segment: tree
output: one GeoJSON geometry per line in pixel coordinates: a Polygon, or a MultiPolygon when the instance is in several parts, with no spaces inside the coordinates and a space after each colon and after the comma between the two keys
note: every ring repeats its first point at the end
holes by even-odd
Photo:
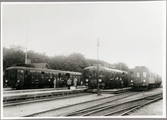
{"type": "Polygon", "coordinates": [[[27,53],[27,58],[32,60],[30,61],[33,63],[44,63],[42,62],[50,63],[50,58],[46,55],[44,54],[46,53],[41,53],[43,54],[35,52],[33,50],[29,50],[27,53]]]}
{"type": "Polygon", "coordinates": [[[121,70],[128,71],[129,69],[128,65],[122,62],[117,62],[119,63],[115,63],[114,65],[116,68],[117,69],[121,70]]]}
{"type": "MultiPolygon", "coordinates": [[[[97,60],[93,59],[86,59],[83,54],[77,53],[73,53],[69,55],[66,56],[62,55],[56,55],[52,57],[48,57],[45,53],[38,53],[32,50],[29,50],[27,53],[27,58],[32,60],[30,61],[33,63],[41,63],[43,62],[48,63],[51,69],[59,70],[72,71],[78,72],[82,72],[84,68],[90,66],[97,65],[97,60]]],[[[6,69],[6,68],[18,63],[23,64],[25,63],[25,55],[24,48],[20,46],[10,46],[10,48],[7,48],[3,47],[3,70],[6,69]]],[[[116,69],[119,69],[127,71],[129,69],[127,65],[125,63],[121,62],[113,64],[115,67],[116,65],[116,69]]],[[[109,66],[112,65],[104,61],[99,60],[99,64],[102,66],[109,66]]]]}
{"type": "Polygon", "coordinates": [[[9,49],[4,47],[3,48],[3,70],[7,68],[8,67],[12,66],[13,64],[20,63],[24,63],[25,59],[24,60],[25,56],[24,51],[23,52],[23,47],[19,46],[17,46],[12,45],[9,49]]]}

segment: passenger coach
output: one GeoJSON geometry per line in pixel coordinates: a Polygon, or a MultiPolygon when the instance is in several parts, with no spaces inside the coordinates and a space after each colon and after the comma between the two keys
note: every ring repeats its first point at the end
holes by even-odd
{"type": "Polygon", "coordinates": [[[69,77],[73,80],[76,75],[78,81],[77,81],[79,86],[81,82],[81,73],[77,72],[63,71],[50,69],[36,68],[20,66],[14,66],[6,69],[4,73],[4,84],[6,87],[10,87],[18,89],[35,88],[49,88],[53,87],[53,81],[55,77],[57,80],[57,87],[62,87],[67,85],[67,81],[69,77]]]}
{"type": "Polygon", "coordinates": [[[134,88],[146,88],[159,87],[161,85],[162,81],[160,76],[149,69],[147,67],[143,66],[138,66],[132,69],[129,69],[128,73],[129,85],[133,87],[134,88]]]}
{"type": "MultiPolygon", "coordinates": [[[[99,66],[99,87],[102,89],[108,89],[127,87],[128,85],[128,79],[127,72],[125,71],[123,71],[115,69],[99,66]]],[[[98,85],[97,78],[97,66],[89,66],[91,67],[86,67],[83,72],[83,78],[85,83],[84,84],[90,89],[94,89],[94,88],[96,89],[98,85]]]]}

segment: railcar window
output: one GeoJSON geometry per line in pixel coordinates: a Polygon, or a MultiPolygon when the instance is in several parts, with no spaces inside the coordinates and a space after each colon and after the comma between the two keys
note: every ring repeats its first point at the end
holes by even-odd
{"type": "Polygon", "coordinates": [[[46,74],[46,78],[48,78],[48,74],[49,76],[48,72],[44,73],[46,74]]]}
{"type": "Polygon", "coordinates": [[[50,73],[50,78],[52,78],[52,73],[50,73]]]}
{"type": "Polygon", "coordinates": [[[9,76],[8,75],[8,71],[5,71],[5,77],[9,76]]]}
{"type": "Polygon", "coordinates": [[[147,73],[145,72],[143,72],[143,77],[147,77],[147,73]]]}
{"type": "Polygon", "coordinates": [[[88,72],[89,76],[93,75],[92,74],[92,71],[90,69],[88,72]]]}
{"type": "Polygon", "coordinates": [[[112,73],[112,77],[115,77],[115,73],[113,71],[112,73]]]}
{"type": "Polygon", "coordinates": [[[134,77],[134,75],[132,71],[130,74],[131,77],[134,77]]]}
{"type": "Polygon", "coordinates": [[[99,75],[103,75],[103,71],[100,71],[99,75]]]}
{"type": "Polygon", "coordinates": [[[103,71],[100,71],[99,73],[99,77],[102,78],[103,76],[103,71]]]}
{"type": "Polygon", "coordinates": [[[27,78],[28,72],[29,71],[25,71],[25,78],[27,78]]]}
{"type": "Polygon", "coordinates": [[[56,77],[56,73],[53,73],[52,77],[54,77],[52,78],[56,77]]]}
{"type": "Polygon", "coordinates": [[[18,78],[22,78],[23,76],[23,70],[18,70],[17,75],[18,78]]]}
{"type": "Polygon", "coordinates": [[[140,72],[137,72],[137,77],[140,77],[140,72]]]}
{"type": "Polygon", "coordinates": [[[13,69],[11,72],[11,77],[14,77],[15,75],[15,71],[13,69]]]}
{"type": "Polygon", "coordinates": [[[112,77],[112,72],[110,72],[110,77],[112,77]]]}
{"type": "Polygon", "coordinates": [[[32,77],[34,77],[34,72],[32,72],[32,77]]]}
{"type": "Polygon", "coordinates": [[[96,71],[93,71],[93,76],[96,76],[96,71]]]}
{"type": "Polygon", "coordinates": [[[78,80],[80,81],[80,76],[78,76],[78,80]]]}
{"type": "Polygon", "coordinates": [[[44,78],[44,72],[41,72],[41,78],[44,78]]]}

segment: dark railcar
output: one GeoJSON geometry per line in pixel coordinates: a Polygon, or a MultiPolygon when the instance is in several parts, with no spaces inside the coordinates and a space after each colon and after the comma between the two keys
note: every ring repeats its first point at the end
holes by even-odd
{"type": "MultiPolygon", "coordinates": [[[[38,88],[49,88],[53,87],[53,81],[55,77],[57,80],[57,87],[65,87],[67,84],[67,79],[70,77],[77,76],[78,80],[82,79],[81,78],[81,73],[77,72],[64,71],[48,69],[34,68],[28,67],[17,66],[13,67],[10,67],[5,70],[4,75],[4,81],[3,79],[4,84],[6,87],[10,87],[18,89],[38,88]]],[[[77,84],[80,85],[80,83],[77,84]]]]}
{"type": "Polygon", "coordinates": [[[144,88],[148,89],[146,88],[158,87],[160,86],[162,82],[161,77],[157,74],[151,71],[151,70],[144,66],[136,66],[135,68],[131,69],[129,69],[128,73],[129,85],[133,87],[134,88],[144,88]]]}
{"type": "MultiPolygon", "coordinates": [[[[127,87],[128,85],[128,78],[127,73],[126,71],[116,70],[118,69],[113,69],[105,67],[99,66],[99,88],[103,89],[107,89],[120,88],[127,87]]],[[[97,78],[97,66],[89,66],[91,67],[86,67],[83,72],[83,79],[85,80],[83,80],[85,85],[90,89],[96,89],[98,85],[97,78]]]]}

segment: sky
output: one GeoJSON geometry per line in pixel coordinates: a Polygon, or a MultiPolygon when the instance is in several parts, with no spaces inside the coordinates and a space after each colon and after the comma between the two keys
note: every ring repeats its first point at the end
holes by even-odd
{"type": "Polygon", "coordinates": [[[12,45],[19,45],[25,48],[27,45],[27,50],[34,50],[35,52],[44,53],[49,56],[60,55],[68,55],[74,53],[82,53],[86,58],[93,59],[97,59],[97,39],[101,40],[98,49],[98,58],[111,64],[119,62],[124,62],[131,68],[138,66],[145,66],[162,76],[163,67],[164,65],[163,60],[166,59],[166,39],[166,1],[145,1],[141,2],[137,2],[83,2],[49,3],[12,3],[2,4],[2,16],[1,20],[2,26],[1,30],[2,34],[2,46],[8,48],[12,45]]]}

